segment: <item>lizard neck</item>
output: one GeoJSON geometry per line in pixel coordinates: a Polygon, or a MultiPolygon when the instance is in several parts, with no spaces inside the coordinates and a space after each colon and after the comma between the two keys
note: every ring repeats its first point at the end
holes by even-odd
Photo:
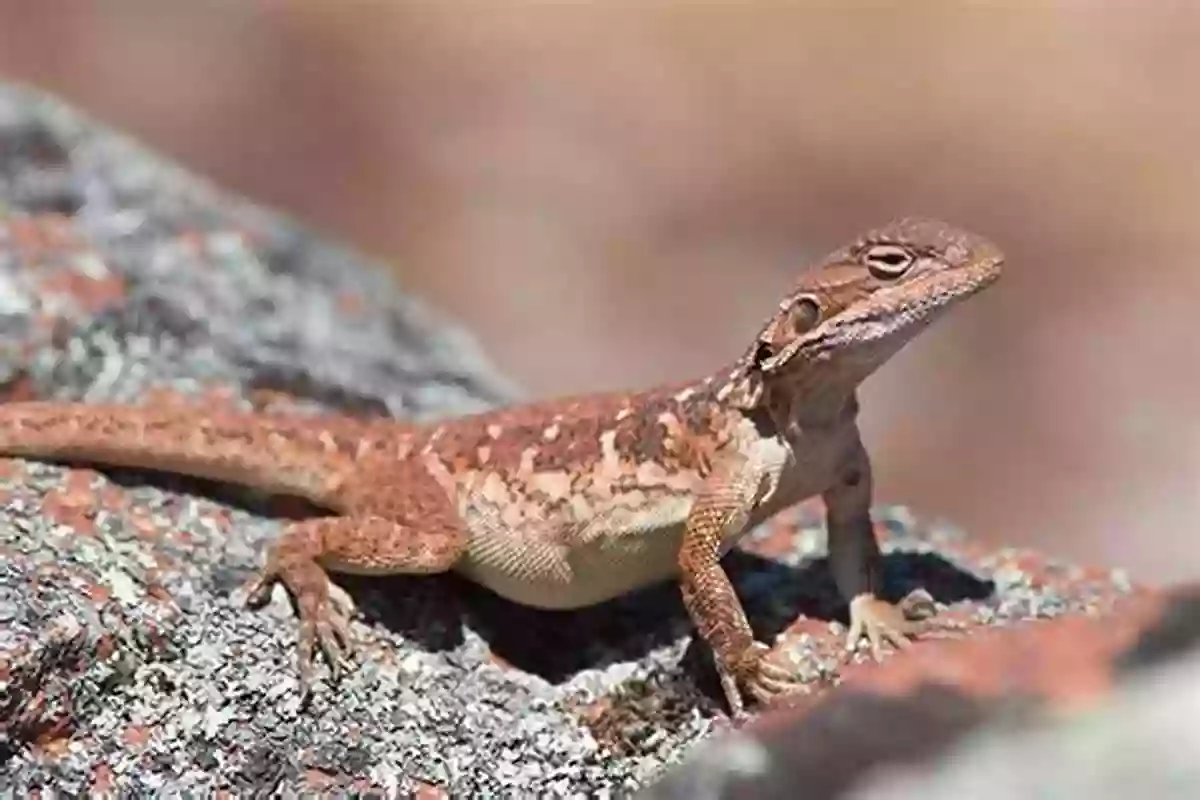
{"type": "Polygon", "coordinates": [[[727,408],[730,413],[749,419],[761,437],[781,436],[792,440],[802,433],[810,433],[855,423],[858,411],[857,389],[860,378],[840,372],[832,364],[816,365],[802,374],[789,376],[788,380],[765,381],[759,376],[746,373],[744,365],[738,364],[720,371],[696,384],[697,400],[702,397],[700,387],[705,389],[704,399],[727,408]]]}

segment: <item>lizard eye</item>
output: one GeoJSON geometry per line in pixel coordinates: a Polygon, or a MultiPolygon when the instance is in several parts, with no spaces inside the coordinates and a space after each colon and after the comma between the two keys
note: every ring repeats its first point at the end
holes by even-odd
{"type": "Polygon", "coordinates": [[[884,279],[894,279],[904,274],[915,261],[913,254],[905,248],[896,245],[881,244],[870,247],[864,254],[862,259],[874,277],[884,279]]]}

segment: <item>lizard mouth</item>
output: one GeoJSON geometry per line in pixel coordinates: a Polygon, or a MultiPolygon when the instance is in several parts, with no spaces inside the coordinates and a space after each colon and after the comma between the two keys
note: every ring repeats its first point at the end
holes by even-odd
{"type": "Polygon", "coordinates": [[[868,344],[894,338],[900,345],[946,310],[985,289],[999,278],[1003,256],[994,248],[987,248],[968,263],[959,268],[929,274],[876,295],[879,302],[860,312],[854,312],[837,320],[832,320],[833,336],[840,339],[839,331],[846,336],[839,345],[868,344]]]}
{"type": "Polygon", "coordinates": [[[927,316],[976,294],[994,283],[1000,275],[1003,256],[994,248],[988,248],[967,264],[957,269],[928,274],[906,284],[895,287],[879,295],[881,302],[872,316],[903,318],[905,314],[916,313],[927,316]]]}

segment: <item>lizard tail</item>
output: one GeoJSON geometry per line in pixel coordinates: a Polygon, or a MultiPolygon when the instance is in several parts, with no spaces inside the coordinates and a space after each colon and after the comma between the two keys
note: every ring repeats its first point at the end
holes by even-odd
{"type": "Polygon", "coordinates": [[[145,469],[243,485],[274,493],[294,495],[336,510],[339,491],[353,468],[354,439],[311,420],[196,408],[147,408],[47,402],[0,403],[0,455],[145,469]]]}

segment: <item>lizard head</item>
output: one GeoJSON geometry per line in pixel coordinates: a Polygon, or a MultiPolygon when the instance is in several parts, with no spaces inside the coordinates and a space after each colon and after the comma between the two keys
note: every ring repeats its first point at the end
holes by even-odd
{"type": "Polygon", "coordinates": [[[910,218],[896,221],[868,233],[852,244],[829,255],[818,266],[805,272],[740,360],[727,385],[736,404],[748,407],[759,405],[766,391],[794,389],[798,401],[807,392],[841,391],[848,395],[860,382],[948,308],[992,284],[999,276],[1004,257],[1000,250],[986,239],[934,220],[910,218]]]}

